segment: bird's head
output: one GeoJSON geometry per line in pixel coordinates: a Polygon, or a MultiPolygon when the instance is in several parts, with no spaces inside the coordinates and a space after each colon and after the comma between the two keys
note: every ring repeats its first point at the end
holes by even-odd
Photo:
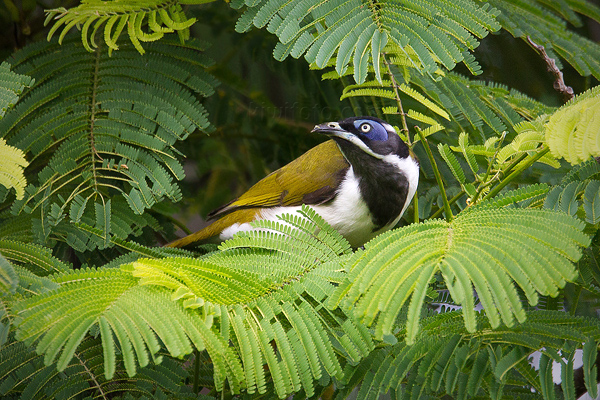
{"type": "Polygon", "coordinates": [[[356,151],[359,149],[375,158],[380,159],[387,155],[396,155],[402,159],[412,156],[411,152],[408,147],[400,138],[392,126],[386,122],[378,118],[366,116],[347,118],[341,121],[324,123],[315,126],[312,132],[318,132],[332,137],[338,144],[344,153],[356,151]]]}

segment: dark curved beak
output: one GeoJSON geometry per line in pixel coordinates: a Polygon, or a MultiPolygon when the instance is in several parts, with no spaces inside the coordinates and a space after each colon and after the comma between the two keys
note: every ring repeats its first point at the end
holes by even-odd
{"type": "Polygon", "coordinates": [[[315,132],[327,135],[334,136],[338,136],[340,137],[348,135],[348,132],[342,128],[340,126],[337,122],[329,122],[321,124],[316,125],[311,132],[315,132]]]}

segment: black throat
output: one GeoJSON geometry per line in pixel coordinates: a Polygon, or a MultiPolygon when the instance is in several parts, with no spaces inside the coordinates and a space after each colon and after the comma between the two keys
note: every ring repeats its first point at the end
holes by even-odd
{"type": "Polygon", "coordinates": [[[361,194],[371,213],[373,222],[375,225],[374,232],[394,221],[402,211],[409,192],[409,183],[407,177],[394,165],[374,157],[357,148],[345,140],[336,140],[344,155],[352,165],[355,176],[359,181],[359,187],[361,194]]]}

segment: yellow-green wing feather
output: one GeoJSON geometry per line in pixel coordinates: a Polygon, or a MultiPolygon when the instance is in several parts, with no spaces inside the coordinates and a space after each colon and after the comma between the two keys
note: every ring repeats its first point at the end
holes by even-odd
{"type": "Polygon", "coordinates": [[[209,213],[208,219],[219,218],[211,224],[197,232],[167,244],[168,247],[185,247],[219,235],[224,229],[235,223],[241,224],[253,221],[259,209],[268,207],[310,205],[321,204],[331,199],[350,166],[333,140],[329,140],[313,148],[295,160],[265,177],[253,186],[239,198],[209,213]]]}
{"type": "Polygon", "coordinates": [[[284,206],[298,206],[304,204],[312,205],[321,204],[331,199],[350,166],[333,140],[329,140],[313,148],[295,160],[265,177],[237,199],[220,208],[215,210],[208,214],[209,219],[218,217],[239,209],[258,208],[284,206]]]}
{"type": "Polygon", "coordinates": [[[232,212],[220,218],[204,228],[194,233],[174,241],[167,244],[166,247],[170,247],[183,248],[200,242],[204,242],[213,237],[217,237],[226,228],[236,223],[243,224],[254,220],[257,210],[255,209],[240,209],[232,212]]]}

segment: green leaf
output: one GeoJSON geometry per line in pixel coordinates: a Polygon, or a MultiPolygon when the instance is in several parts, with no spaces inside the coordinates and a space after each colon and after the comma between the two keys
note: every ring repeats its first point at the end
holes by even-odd
{"type": "MultiPolygon", "coordinates": [[[[367,329],[355,320],[351,313],[328,310],[324,303],[341,278],[340,261],[350,256],[351,246],[313,210],[304,206],[300,212],[281,216],[281,222],[265,221],[255,222],[265,230],[245,232],[222,244],[220,250],[199,258],[177,256],[160,259],[140,259],[117,268],[82,269],[54,275],[52,279],[58,287],[16,302],[15,308],[18,341],[37,342],[36,351],[43,355],[46,365],[57,361],[57,368],[64,371],[90,331],[99,332],[102,340],[105,378],[112,378],[120,369],[116,358],[118,349],[128,376],[133,376],[152,359],[159,360],[157,354],[163,345],[172,357],[183,357],[194,349],[207,350],[214,369],[214,385],[222,391],[227,379],[228,390],[267,393],[267,382],[273,382],[277,396],[283,398],[302,389],[308,394],[315,393],[316,381],[327,375],[342,379],[342,366],[338,357],[339,351],[355,364],[371,352],[375,346],[367,329]]],[[[91,227],[101,237],[105,231],[91,227]]]]}
{"type": "Polygon", "coordinates": [[[23,151],[15,147],[8,145],[4,139],[0,137],[0,185],[1,185],[9,189],[14,188],[16,192],[17,201],[23,198],[25,193],[25,188],[27,184],[24,173],[24,169],[30,164],[26,160],[23,151]]]}
{"type": "MultiPolygon", "coordinates": [[[[179,4],[162,0],[146,0],[134,3],[130,3],[115,1],[88,0],[70,9],[61,8],[46,10],[47,16],[45,24],[55,21],[48,35],[48,41],[64,25],[59,40],[60,44],[67,33],[74,25],[83,25],[82,32],[82,41],[86,51],[93,52],[97,47],[94,37],[97,30],[106,22],[104,38],[111,51],[119,48],[116,43],[126,25],[129,38],[135,49],[142,55],[146,52],[139,41],[147,42],[161,39],[164,33],[176,31],[185,37],[189,27],[195,22],[195,17],[188,20],[179,4]],[[143,20],[148,16],[148,24],[153,33],[148,34],[141,29],[143,20]],[[95,22],[92,34],[88,38],[88,32],[90,25],[95,22]],[[119,19],[118,25],[113,32],[112,28],[119,19]],[[156,17],[156,13],[160,14],[160,23],[156,17]]],[[[187,4],[198,4],[211,2],[213,0],[188,0],[187,4]]]]}
{"type": "MultiPolygon", "coordinates": [[[[583,223],[565,214],[550,211],[529,209],[489,209],[485,207],[475,207],[461,213],[451,223],[436,220],[390,231],[367,243],[364,251],[357,252],[347,263],[348,276],[336,290],[329,302],[330,307],[340,306],[346,310],[351,310],[368,325],[374,324],[377,338],[390,333],[396,318],[409,296],[414,295],[409,308],[413,309],[423,302],[416,295],[422,271],[440,272],[455,302],[462,305],[466,328],[471,332],[476,330],[473,294],[476,290],[492,327],[498,327],[501,321],[508,326],[526,318],[516,286],[523,290],[530,304],[536,305],[538,294],[556,296],[565,283],[574,279],[578,273],[572,263],[581,257],[580,246],[587,246],[591,239],[582,233],[583,223]]],[[[416,320],[408,320],[406,342],[413,343],[417,333],[416,320]]]]}
{"type": "Polygon", "coordinates": [[[14,294],[19,283],[19,278],[15,272],[13,267],[4,256],[0,254],[0,294],[5,295],[14,294]]]}
{"type": "MultiPolygon", "coordinates": [[[[36,178],[25,189],[23,198],[12,205],[12,213],[37,213],[44,223],[44,240],[58,237],[81,250],[108,244],[108,235],[103,235],[103,241],[83,235],[64,217],[68,209],[70,221],[80,221],[92,226],[102,227],[106,232],[124,239],[133,234],[139,235],[150,219],[142,213],[162,200],[178,201],[182,196],[177,181],[183,179],[184,174],[176,144],[197,130],[206,132],[212,129],[200,100],[213,93],[216,82],[204,69],[212,62],[200,51],[202,46],[193,40],[184,45],[166,42],[154,42],[146,45],[147,57],[140,56],[132,45],[123,44],[120,51],[110,58],[105,47],[92,54],[82,51],[81,44],[71,38],[63,46],[42,42],[16,52],[11,59],[16,72],[34,74],[38,82],[0,122],[0,129],[8,140],[33,159],[44,159],[36,178]],[[126,204],[141,217],[129,219],[126,204]]],[[[4,152],[4,160],[11,161],[10,153],[4,152]]]]}
{"type": "Polygon", "coordinates": [[[570,352],[570,354],[564,354],[568,352],[564,350],[563,356],[567,358],[567,363],[561,358],[561,386],[563,393],[565,399],[570,400],[575,400],[576,398],[575,393],[574,376],[573,359],[574,355],[574,351],[570,352]]]}
{"type": "Polygon", "coordinates": [[[586,215],[586,221],[591,224],[597,224],[600,220],[600,181],[596,180],[591,180],[587,185],[584,192],[583,200],[583,204],[586,215]]]}
{"type": "Polygon", "coordinates": [[[572,164],[578,164],[591,158],[600,156],[600,141],[597,134],[600,129],[600,86],[596,86],[574,98],[551,115],[546,126],[545,138],[554,157],[562,157],[572,164]]]}
{"type": "Polygon", "coordinates": [[[590,338],[585,344],[583,348],[583,353],[582,357],[583,361],[584,383],[590,397],[593,398],[597,398],[598,394],[597,379],[597,373],[598,365],[596,364],[596,360],[598,352],[598,348],[595,340],[590,338]]]}
{"type": "Polygon", "coordinates": [[[315,63],[320,68],[329,64],[337,49],[336,70],[339,74],[347,71],[351,53],[354,52],[353,62],[355,82],[359,83],[365,80],[368,64],[372,65],[377,80],[381,80],[380,53],[388,43],[402,48],[402,52],[416,54],[421,62],[413,64],[423,73],[430,74],[437,69],[436,60],[448,68],[453,68],[456,63],[464,61],[470,66],[474,65],[470,52],[477,46],[477,39],[501,28],[495,20],[496,10],[487,6],[481,6],[469,0],[460,0],[446,4],[430,1],[418,3],[402,3],[386,0],[375,3],[357,0],[309,1],[290,2],[278,0],[262,0],[246,3],[249,7],[240,18],[235,29],[240,32],[248,29],[252,23],[259,28],[266,26],[269,31],[277,35],[280,41],[275,51],[279,60],[290,54],[295,58],[304,55],[309,63],[315,63]]]}
{"type": "Polygon", "coordinates": [[[455,156],[451,151],[448,145],[439,143],[438,150],[440,154],[444,160],[454,176],[460,184],[464,184],[466,179],[463,171],[455,156]]]}
{"type": "Polygon", "coordinates": [[[539,363],[539,375],[542,392],[542,394],[545,400],[554,400],[555,396],[554,385],[552,373],[552,364],[553,360],[549,356],[542,352],[539,363]]]}
{"type": "Polygon", "coordinates": [[[19,74],[11,71],[11,65],[3,61],[0,65],[0,119],[2,119],[8,110],[13,107],[19,98],[24,88],[29,87],[34,83],[34,79],[26,75],[19,74]]]}

